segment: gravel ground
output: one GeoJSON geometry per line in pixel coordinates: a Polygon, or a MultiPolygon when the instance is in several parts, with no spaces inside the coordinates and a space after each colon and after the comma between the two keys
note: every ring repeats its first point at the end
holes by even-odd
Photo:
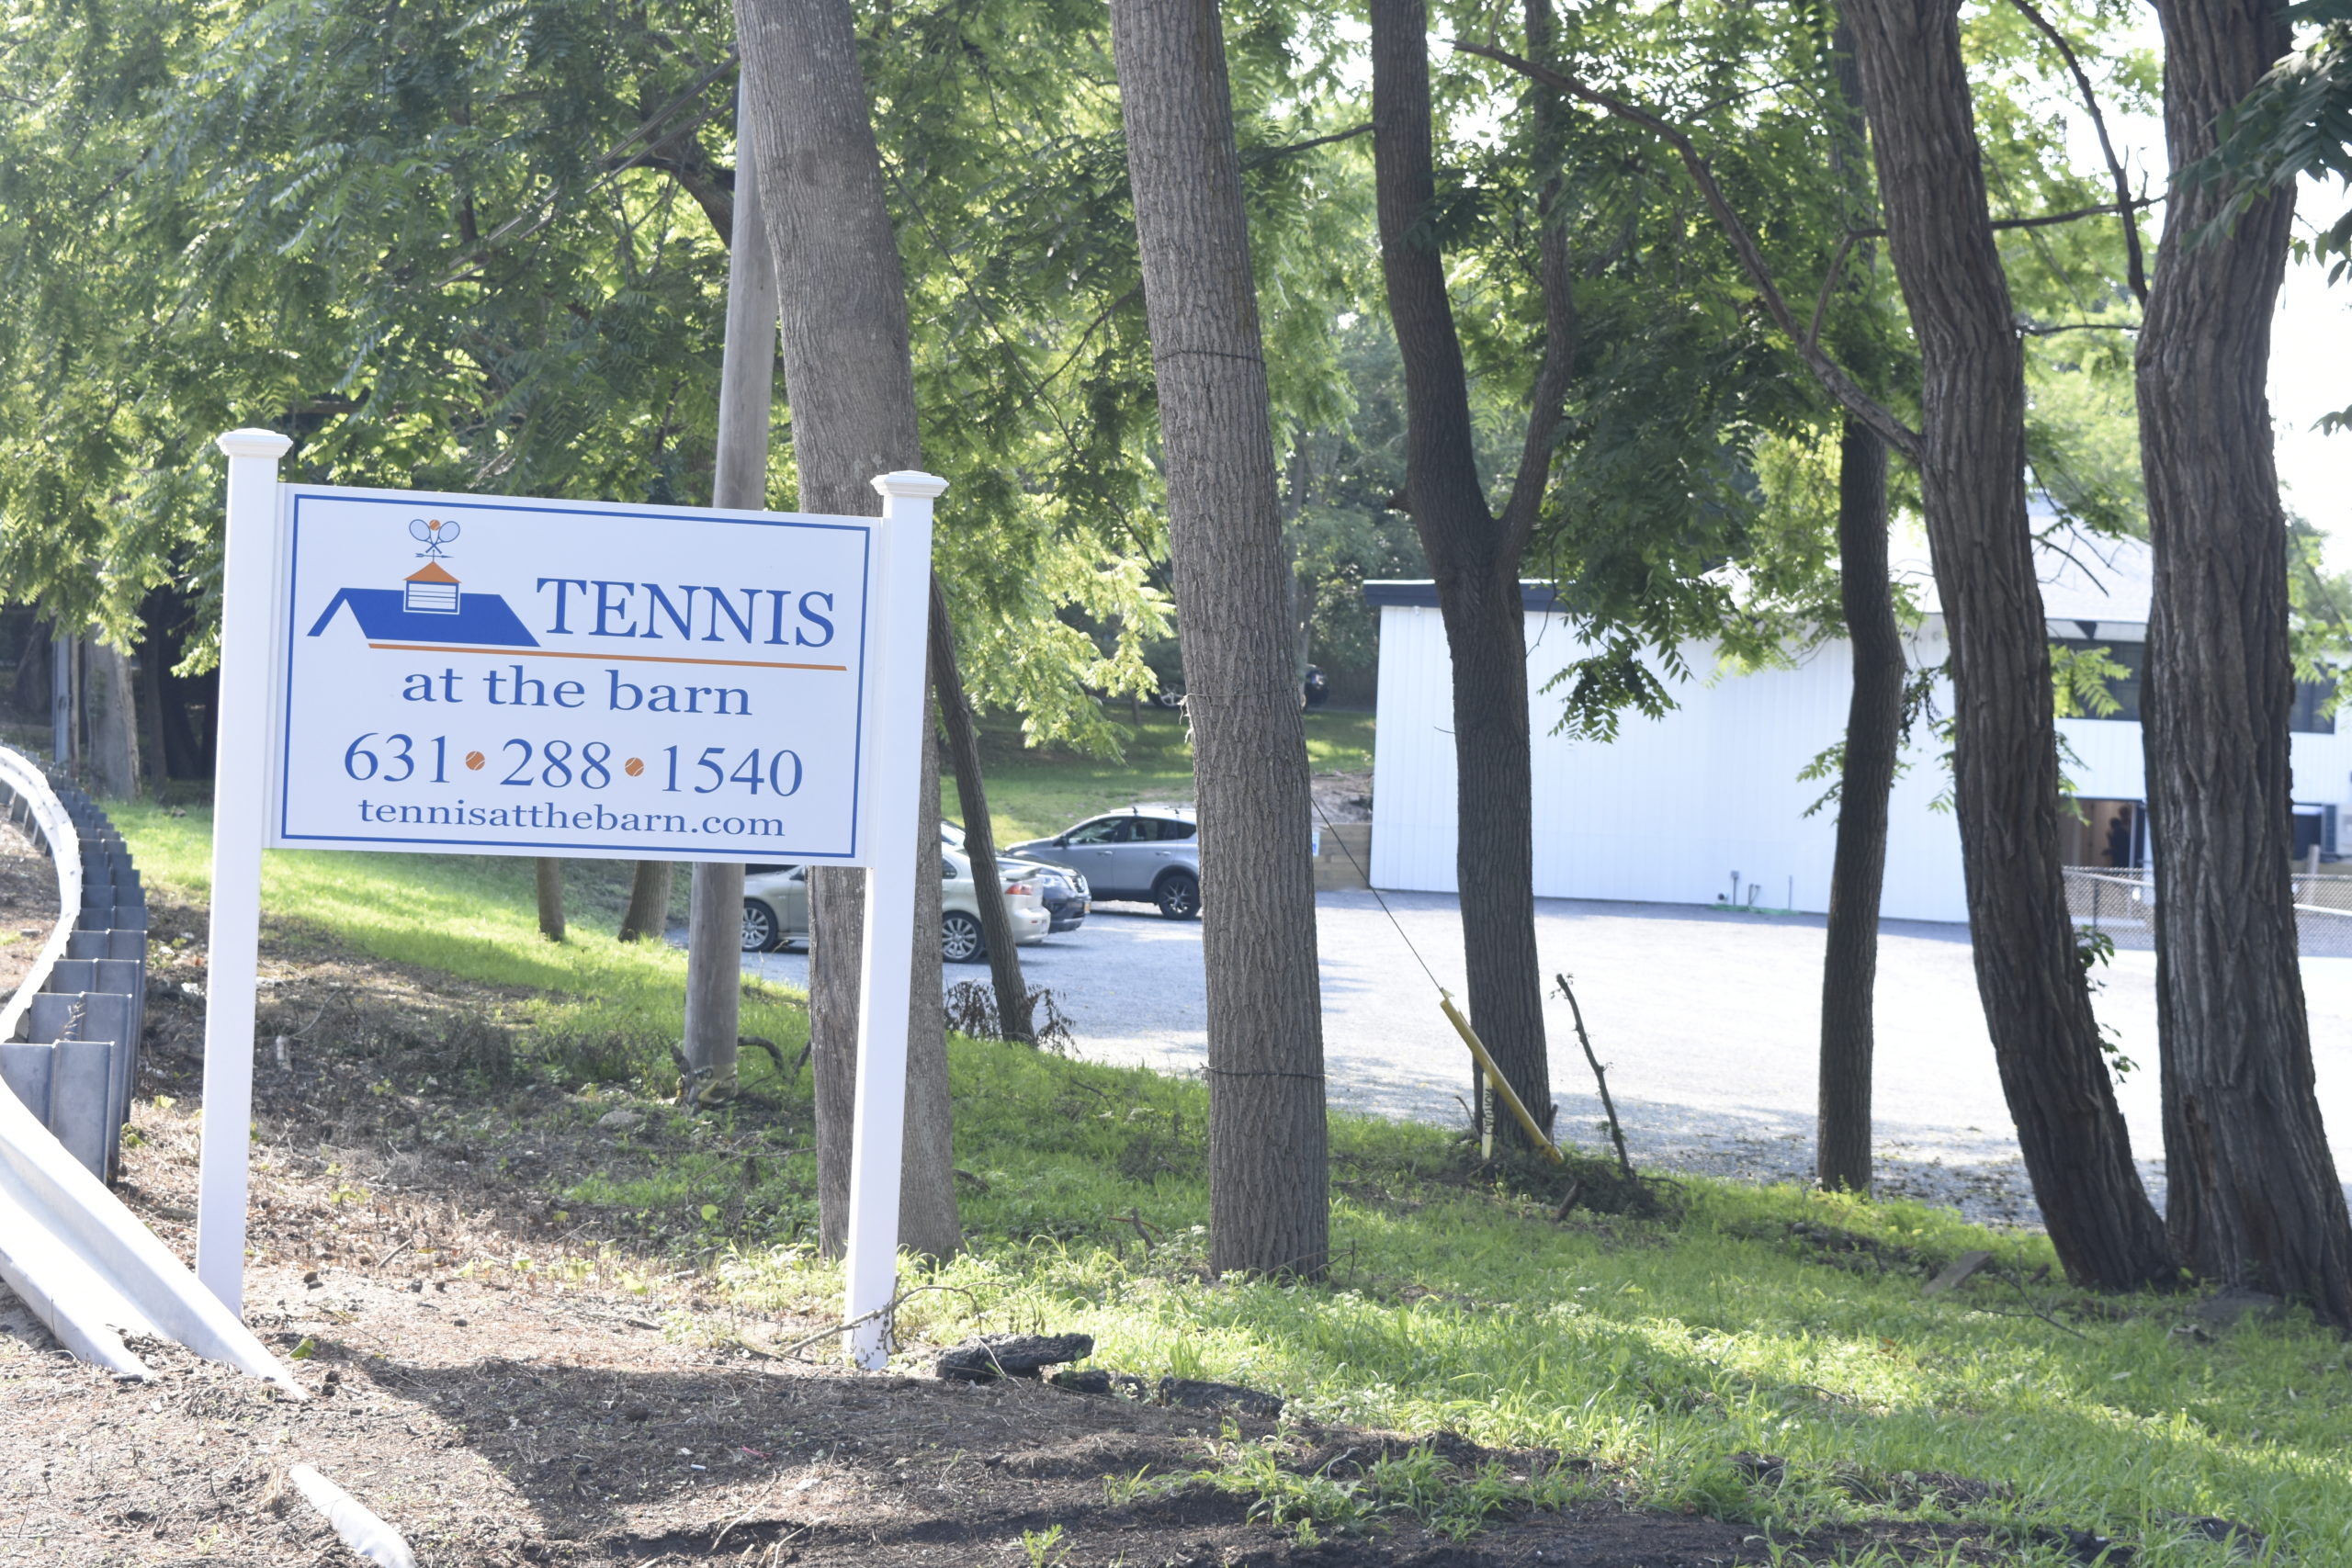
{"type": "MultiPolygon", "coordinates": [[[[1572,976],[1637,1160],[1679,1170],[1766,1181],[1810,1178],[1823,919],[1720,913],[1700,907],[1540,899],[1536,925],[1544,974],[1572,976]]],[[[1881,943],[1876,1129],[1883,1190],[1953,1206],[1982,1221],[2028,1224],[2037,1222],[1975,994],[1964,926],[1888,921],[1881,943]]],[[[1410,949],[1458,996],[1463,989],[1458,908],[1451,895],[1385,894],[1395,925],[1369,892],[1330,892],[1317,897],[1327,1065],[1333,1104],[1387,1116],[1460,1123],[1468,1078],[1465,1055],[1437,1009],[1435,988],[1410,949]]],[[[1073,1023],[1080,1055],[1190,1073],[1205,1060],[1204,982],[1198,924],[1165,920],[1137,906],[1102,906],[1081,929],[1021,950],[1030,984],[1048,987],[1073,1023]]],[[[2124,950],[2106,971],[2097,1008],[2138,1068],[2125,1077],[2120,1094],[2154,1194],[2163,1196],[2157,1090],[2154,954],[2124,950]]],[[[2304,964],[2323,1103],[2340,1138],[2352,1127],[2352,958],[2312,957],[2304,964]]],[[[1560,1124],[1568,1137],[1597,1144],[1601,1107],[1577,1052],[1568,1007],[1553,995],[1546,1001],[1560,1124]]],[[[751,961],[774,978],[804,985],[807,958],[796,951],[751,961]]],[[[985,965],[952,965],[946,981],[986,980],[985,965]]]]}

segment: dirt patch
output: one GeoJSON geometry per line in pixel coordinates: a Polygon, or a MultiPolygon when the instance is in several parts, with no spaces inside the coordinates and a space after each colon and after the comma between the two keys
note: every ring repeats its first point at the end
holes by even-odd
{"type": "MultiPolygon", "coordinates": [[[[1562,1456],[1436,1446],[1456,1472],[1495,1463],[1529,1477],[1566,1464],[1588,1480],[1566,1509],[1509,1519],[1464,1543],[1402,1519],[1313,1545],[1253,1516],[1253,1495],[1185,1479],[1280,1430],[1286,1472],[1346,1477],[1411,1445],[1396,1436],[1175,1409],[1016,1380],[976,1385],[925,1377],[858,1376],[775,1353],[824,1325],[721,1304],[679,1215],[561,1196],[586,1171],[639,1169],[656,1156],[719,1155],[752,1168],[728,1221],[771,1235],[790,1229],[771,1194],[785,1146],[807,1141],[784,1111],[743,1104],[724,1129],[556,1088],[514,1061],[532,998],[358,957],[299,929],[276,929],[266,939],[246,1316],[313,1397],[300,1404],[168,1345],[141,1346],[159,1380],[123,1385],[65,1355],[17,1310],[0,1345],[0,1563],[316,1564],[354,1562],[285,1479],[290,1464],[312,1463],[402,1530],[425,1564],[647,1564],[699,1561],[874,1568],[948,1563],[1575,1565],[1598,1568],[1718,1568],[1766,1560],[1763,1543],[1736,1523],[1634,1511],[1620,1481],[1562,1456]]],[[[152,1025],[122,1193],[184,1257],[192,1240],[203,962],[200,911],[155,901],[152,1025]]]]}
{"type": "Polygon", "coordinates": [[[55,874],[50,858],[12,825],[0,821],[0,997],[11,995],[23,981],[60,917],[55,874]]]}
{"type": "Polygon", "coordinates": [[[1310,779],[1311,793],[1321,819],[1333,823],[1357,823],[1372,821],[1373,773],[1368,769],[1316,773],[1310,779]]]}

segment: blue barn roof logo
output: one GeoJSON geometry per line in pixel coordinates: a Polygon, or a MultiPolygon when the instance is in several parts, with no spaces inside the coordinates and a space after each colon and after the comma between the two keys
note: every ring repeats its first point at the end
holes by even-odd
{"type": "Polygon", "coordinates": [[[307,635],[319,637],[346,604],[369,643],[487,648],[537,648],[537,640],[501,595],[464,592],[460,581],[443,565],[444,546],[455,540],[461,530],[455,521],[418,519],[409,525],[410,535],[426,544],[424,566],[406,578],[401,588],[345,588],[337,592],[307,635]]]}

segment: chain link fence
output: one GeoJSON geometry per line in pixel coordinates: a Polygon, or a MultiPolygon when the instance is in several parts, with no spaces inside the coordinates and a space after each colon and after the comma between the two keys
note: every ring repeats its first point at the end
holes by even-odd
{"type": "MultiPolygon", "coordinates": [[[[2103,931],[2120,951],[2154,951],[2156,882],[2151,870],[2115,871],[2071,865],[2063,869],[2070,915],[2078,928],[2103,931]]],[[[2299,950],[2304,957],[2352,957],[2352,875],[2295,872],[2290,878],[2299,931],[2299,950]]]]}

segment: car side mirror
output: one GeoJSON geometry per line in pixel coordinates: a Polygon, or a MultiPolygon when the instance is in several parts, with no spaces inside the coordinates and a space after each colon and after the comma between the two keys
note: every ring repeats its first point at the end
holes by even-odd
{"type": "Polygon", "coordinates": [[[1056,838],[1052,842],[1057,847],[1067,847],[1069,841],[1069,835],[1066,833],[1056,838]]]}

